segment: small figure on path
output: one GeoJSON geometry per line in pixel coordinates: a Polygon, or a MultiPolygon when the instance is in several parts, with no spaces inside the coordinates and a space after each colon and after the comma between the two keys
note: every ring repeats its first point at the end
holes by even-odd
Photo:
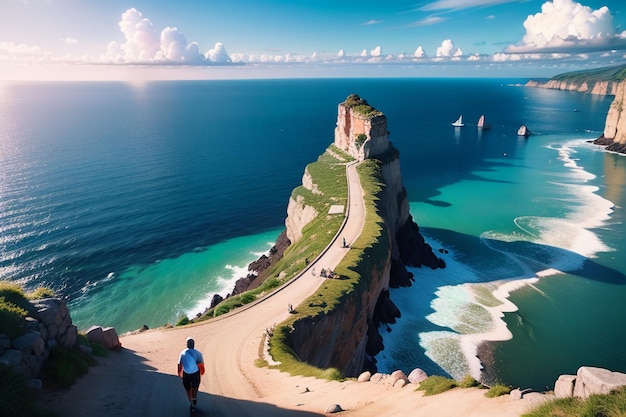
{"type": "Polygon", "coordinates": [[[342,240],[342,244],[344,248],[347,248],[347,245],[345,237],[343,237],[342,240]]]}
{"type": "Polygon", "coordinates": [[[195,349],[195,341],[190,337],[186,339],[187,348],[181,351],[178,362],[178,374],[182,381],[190,403],[190,410],[194,412],[197,402],[197,395],[199,388],[201,377],[205,371],[204,363],[202,353],[195,349]]]}

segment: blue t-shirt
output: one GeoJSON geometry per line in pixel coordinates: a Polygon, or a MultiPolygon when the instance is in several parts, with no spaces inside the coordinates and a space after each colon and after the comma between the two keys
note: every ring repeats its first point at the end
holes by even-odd
{"type": "Polygon", "coordinates": [[[203,363],[203,359],[202,355],[198,350],[186,348],[180,354],[179,359],[179,363],[182,364],[184,372],[188,374],[192,374],[198,372],[199,368],[197,363],[203,363]]]}

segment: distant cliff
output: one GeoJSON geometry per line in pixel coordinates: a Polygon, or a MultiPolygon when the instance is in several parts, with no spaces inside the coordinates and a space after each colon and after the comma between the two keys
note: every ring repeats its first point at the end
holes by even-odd
{"type": "Polygon", "coordinates": [[[615,90],[615,97],[609,109],[606,120],[603,135],[598,138],[594,143],[606,147],[607,150],[622,153],[626,153],[626,110],[624,107],[626,100],[626,80],[617,84],[615,90]]]}
{"type": "MultiPolygon", "coordinates": [[[[393,323],[401,314],[389,298],[389,287],[410,286],[414,276],[404,266],[427,266],[431,268],[445,267],[444,262],[435,255],[431,247],[424,240],[410,215],[407,194],[402,182],[398,152],[389,141],[385,115],[357,96],[352,94],[347,100],[339,105],[334,145],[362,163],[359,169],[366,207],[366,224],[358,245],[363,248],[356,259],[345,260],[335,272],[357,277],[347,290],[341,291],[336,300],[321,300],[315,296],[305,303],[308,307],[322,307],[323,312],[298,318],[279,329],[285,342],[300,360],[320,368],[337,368],[345,375],[354,376],[365,370],[376,370],[374,356],[384,348],[378,330],[382,323],[393,323]]],[[[291,199],[288,210],[287,235],[295,244],[308,220],[317,215],[302,202],[291,199]]],[[[309,190],[315,190],[315,179],[305,172],[302,184],[309,190]]]]}
{"type": "Polygon", "coordinates": [[[533,87],[573,91],[601,95],[611,95],[615,96],[607,115],[604,132],[594,143],[605,147],[610,151],[622,153],[626,153],[626,114],[624,110],[624,104],[626,97],[626,65],[608,67],[591,70],[579,71],[560,74],[546,81],[531,80],[527,82],[526,86],[533,87]]]}
{"type": "Polygon", "coordinates": [[[608,67],[591,70],[577,71],[560,74],[548,80],[532,80],[527,82],[526,86],[533,87],[573,91],[600,95],[615,95],[617,86],[622,81],[626,78],[626,65],[620,65],[622,66],[608,67]]]}

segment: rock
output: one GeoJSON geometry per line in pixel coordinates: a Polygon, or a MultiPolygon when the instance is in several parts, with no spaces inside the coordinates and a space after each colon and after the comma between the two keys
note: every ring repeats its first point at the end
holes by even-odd
{"type": "Polygon", "coordinates": [[[408,383],[408,379],[404,372],[400,370],[395,370],[390,376],[390,384],[394,386],[397,381],[402,380],[408,383]]]}
{"type": "Polygon", "coordinates": [[[3,334],[0,334],[0,355],[9,349],[10,349],[11,345],[11,339],[7,336],[3,334]]]}
{"type": "Polygon", "coordinates": [[[100,326],[92,326],[87,330],[85,334],[88,340],[92,343],[97,343],[103,346],[104,346],[104,335],[103,328],[100,326]]]}
{"type": "Polygon", "coordinates": [[[585,399],[594,394],[607,394],[616,389],[626,385],[626,374],[610,371],[606,369],[593,367],[582,367],[578,369],[574,389],[574,396],[580,398],[585,399]]]}
{"type": "Polygon", "coordinates": [[[328,406],[325,412],[328,413],[336,413],[344,411],[340,405],[338,404],[333,404],[328,406]]]}
{"type": "Polygon", "coordinates": [[[417,368],[412,371],[411,372],[408,377],[409,382],[413,384],[418,384],[428,378],[428,376],[425,371],[419,368],[417,368]]]}
{"type": "Polygon", "coordinates": [[[370,377],[370,382],[376,383],[379,383],[383,381],[385,379],[384,374],[380,373],[376,373],[370,377]]]}
{"type": "Polygon", "coordinates": [[[626,100],[626,79],[616,85],[615,92],[615,96],[607,115],[603,135],[594,142],[599,145],[606,146],[606,150],[623,153],[626,153],[626,112],[624,108],[624,104],[626,100]]]}
{"type": "Polygon", "coordinates": [[[511,391],[509,395],[512,399],[517,400],[521,400],[522,398],[522,391],[518,388],[511,390],[511,391]]]}
{"type": "Polygon", "coordinates": [[[557,398],[566,398],[574,396],[574,388],[576,380],[576,375],[560,375],[555,384],[554,393],[557,398]]]}
{"type": "Polygon", "coordinates": [[[104,328],[104,329],[100,326],[92,326],[86,331],[86,336],[89,341],[93,343],[97,343],[110,350],[117,349],[121,348],[121,344],[115,328],[111,327],[104,328]]]}
{"type": "Polygon", "coordinates": [[[23,356],[21,351],[14,349],[10,349],[0,356],[0,363],[8,367],[12,368],[16,368],[21,364],[23,356]]]}
{"type": "Polygon", "coordinates": [[[27,387],[32,390],[39,391],[41,391],[43,386],[43,384],[42,380],[38,379],[31,379],[27,381],[27,387]]]}
{"type": "Polygon", "coordinates": [[[372,375],[370,371],[365,371],[360,374],[357,379],[357,382],[369,382],[370,380],[372,375]]]}
{"type": "Polygon", "coordinates": [[[30,354],[33,350],[33,346],[36,344],[37,340],[41,340],[41,335],[37,332],[29,332],[24,335],[17,338],[13,340],[12,345],[14,348],[23,352],[25,356],[30,354]]]}
{"type": "Polygon", "coordinates": [[[403,379],[398,379],[393,385],[393,387],[397,389],[402,388],[406,385],[407,385],[407,381],[403,379]]]}
{"type": "Polygon", "coordinates": [[[121,348],[121,344],[117,333],[114,327],[107,327],[103,329],[103,331],[105,344],[104,345],[107,349],[112,350],[121,348]]]}

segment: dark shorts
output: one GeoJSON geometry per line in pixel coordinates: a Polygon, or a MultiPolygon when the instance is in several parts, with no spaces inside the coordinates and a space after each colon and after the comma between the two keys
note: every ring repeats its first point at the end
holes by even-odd
{"type": "Polygon", "coordinates": [[[184,388],[187,390],[194,388],[194,389],[198,389],[200,384],[200,371],[195,372],[197,373],[189,374],[183,372],[183,377],[182,379],[184,388]]]}

